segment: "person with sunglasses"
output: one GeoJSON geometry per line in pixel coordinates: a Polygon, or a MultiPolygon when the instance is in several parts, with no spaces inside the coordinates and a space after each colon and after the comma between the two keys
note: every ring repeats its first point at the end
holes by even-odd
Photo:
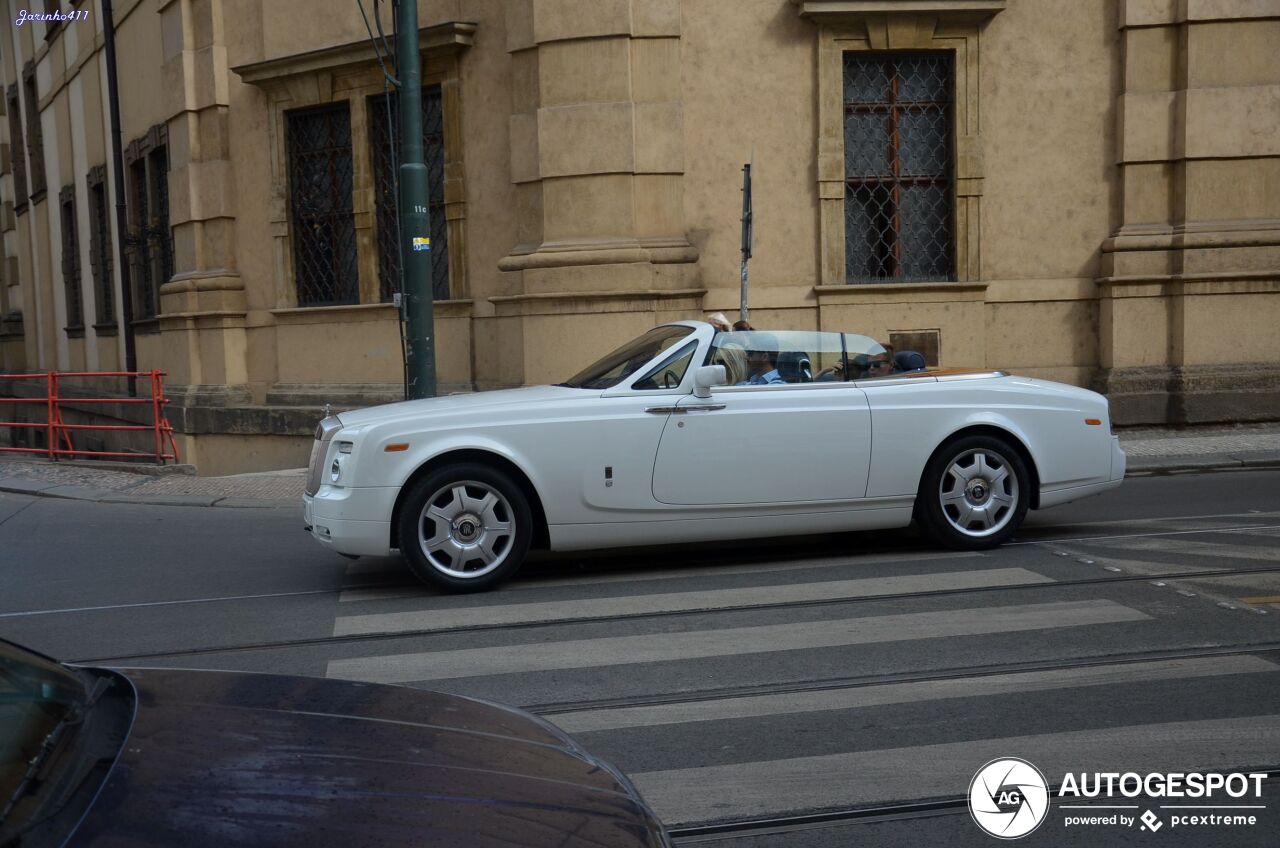
{"type": "Polygon", "coordinates": [[[894,363],[886,352],[871,355],[865,377],[871,378],[882,377],[888,376],[893,373],[894,363]]]}

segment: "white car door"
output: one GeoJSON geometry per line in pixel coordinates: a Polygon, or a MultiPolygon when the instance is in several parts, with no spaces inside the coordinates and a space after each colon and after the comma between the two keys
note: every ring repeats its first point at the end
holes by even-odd
{"type": "Polygon", "coordinates": [[[846,382],[720,387],[707,400],[685,395],[672,409],[661,436],[653,476],[653,497],[666,504],[701,505],[855,500],[865,497],[871,450],[870,406],[863,391],[846,382]]]}

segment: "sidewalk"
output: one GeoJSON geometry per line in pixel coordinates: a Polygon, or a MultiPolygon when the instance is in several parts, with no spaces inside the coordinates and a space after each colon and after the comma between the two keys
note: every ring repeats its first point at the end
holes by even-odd
{"type": "MultiPolygon", "coordinates": [[[[196,477],[189,466],[162,468],[147,466],[122,471],[122,463],[53,463],[25,458],[12,460],[0,454],[0,492],[115,503],[219,507],[229,508],[300,507],[306,472],[304,468],[220,477],[196,477]]],[[[1180,430],[1148,429],[1121,431],[1120,438],[1128,459],[1128,476],[1253,467],[1280,467],[1280,423],[1180,430]]]]}

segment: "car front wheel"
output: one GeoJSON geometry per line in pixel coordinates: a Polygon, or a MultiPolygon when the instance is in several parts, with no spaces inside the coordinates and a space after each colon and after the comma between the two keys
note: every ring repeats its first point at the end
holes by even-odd
{"type": "Polygon", "coordinates": [[[1030,499],[1029,475],[1024,462],[1016,450],[1003,439],[987,436],[970,436],[958,440],[936,453],[925,469],[917,499],[917,516],[926,533],[935,541],[944,546],[957,549],[974,550],[996,547],[1010,537],[1020,525],[1027,511],[1030,499]]]}
{"type": "Polygon", "coordinates": [[[532,513],[522,491],[507,475],[481,464],[459,464],[438,469],[412,484],[399,515],[397,533],[400,549],[413,573],[424,582],[453,593],[478,591],[490,588],[513,574],[523,563],[532,539],[532,513]]]}

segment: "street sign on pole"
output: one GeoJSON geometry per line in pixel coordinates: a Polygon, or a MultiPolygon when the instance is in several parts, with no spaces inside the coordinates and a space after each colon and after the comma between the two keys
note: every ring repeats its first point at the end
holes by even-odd
{"type": "Polygon", "coordinates": [[[399,169],[399,204],[401,225],[405,334],[405,350],[408,399],[432,397],[436,394],[433,297],[427,170],[424,160],[423,125],[417,1],[401,1],[396,6],[401,161],[399,169]]]}
{"type": "Polygon", "coordinates": [[[743,166],[743,206],[741,240],[741,280],[739,317],[741,321],[748,321],[748,262],[752,254],[753,224],[751,171],[753,165],[749,163],[743,166]]]}

